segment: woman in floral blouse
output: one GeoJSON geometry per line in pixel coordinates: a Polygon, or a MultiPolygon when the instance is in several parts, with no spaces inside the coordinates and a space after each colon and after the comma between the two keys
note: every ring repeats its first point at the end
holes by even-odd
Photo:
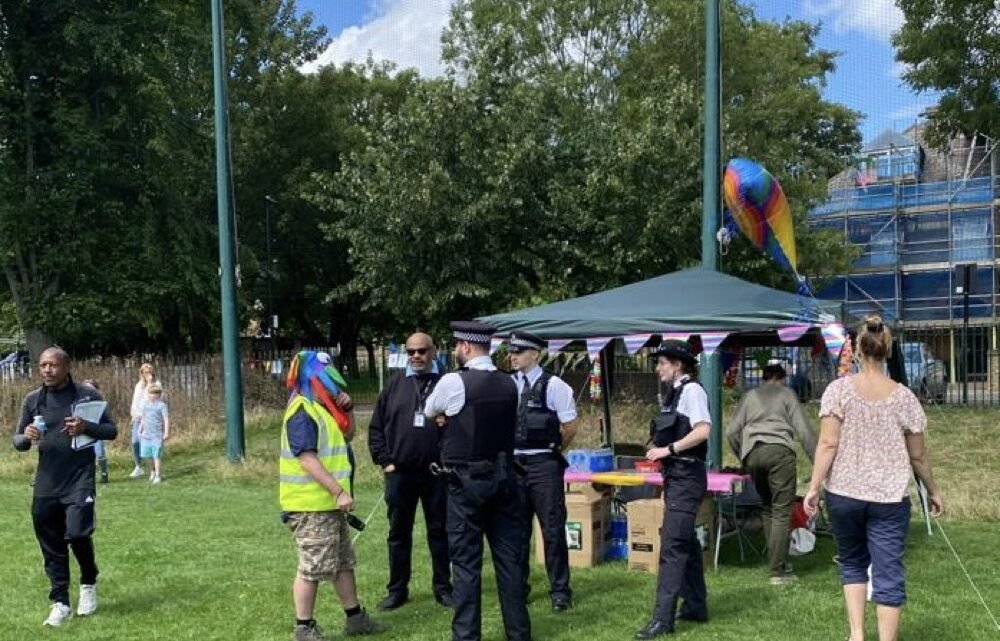
{"type": "Polygon", "coordinates": [[[918,400],[908,388],[891,380],[885,373],[885,361],[892,343],[891,334],[878,316],[865,319],[857,338],[862,372],[832,381],[823,395],[820,412],[821,430],[810,487],[804,503],[808,515],[817,513],[821,486],[825,484],[827,504],[838,548],[840,571],[850,631],[849,641],[863,641],[868,569],[871,565],[872,600],[876,605],[880,641],[895,641],[905,597],[905,573],[903,555],[911,513],[909,486],[912,470],[926,486],[932,511],[936,516],[943,511],[943,504],[932,473],[924,436],[927,420],[918,400]]]}

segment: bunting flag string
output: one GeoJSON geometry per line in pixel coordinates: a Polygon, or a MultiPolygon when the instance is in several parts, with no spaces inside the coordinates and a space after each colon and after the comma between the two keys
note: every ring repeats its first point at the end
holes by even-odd
{"type": "Polygon", "coordinates": [[[627,353],[632,356],[641,349],[649,340],[652,334],[637,334],[633,335],[628,335],[623,337],[627,353]]]}
{"type": "Polygon", "coordinates": [[[821,326],[821,332],[823,337],[828,351],[833,358],[837,358],[844,346],[846,339],[846,331],[843,325],[839,323],[831,323],[821,326]]]}
{"type": "Polygon", "coordinates": [[[554,355],[558,353],[575,339],[550,339],[546,342],[548,343],[547,349],[550,355],[554,355]]]}
{"type": "Polygon", "coordinates": [[[797,324],[785,327],[780,327],[777,329],[777,333],[780,340],[785,343],[790,343],[798,340],[810,329],[811,325],[807,324],[797,324]]]}
{"type": "Polygon", "coordinates": [[[492,356],[496,351],[503,343],[506,339],[502,337],[491,337],[490,349],[489,354],[492,356]]]}
{"type": "Polygon", "coordinates": [[[706,356],[709,357],[716,351],[721,343],[729,336],[729,332],[704,332],[700,334],[703,350],[706,356]]]}
{"type": "Polygon", "coordinates": [[[603,348],[612,340],[611,337],[595,337],[586,339],[587,350],[590,360],[593,361],[600,353],[603,348]]]}

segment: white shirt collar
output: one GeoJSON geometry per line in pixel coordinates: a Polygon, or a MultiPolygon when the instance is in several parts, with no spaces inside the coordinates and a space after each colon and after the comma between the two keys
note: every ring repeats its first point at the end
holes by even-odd
{"type": "Polygon", "coordinates": [[[678,378],[673,381],[673,387],[677,388],[679,387],[691,378],[689,374],[685,374],[678,378]]]}
{"type": "MultiPolygon", "coordinates": [[[[439,368],[437,360],[432,360],[432,367],[430,372],[425,371],[423,374],[429,374],[427,373],[438,374],[439,372],[439,368]]],[[[417,372],[409,365],[406,366],[405,375],[407,377],[412,377],[417,375],[417,372]]]]}
{"type": "Polygon", "coordinates": [[[542,368],[537,364],[526,372],[519,371],[514,373],[514,377],[519,383],[522,378],[526,378],[529,385],[534,385],[543,372],[542,368]]]}
{"type": "Polygon", "coordinates": [[[465,367],[469,369],[482,370],[495,370],[496,368],[493,363],[491,357],[487,355],[482,355],[471,359],[465,363],[465,367]]]}

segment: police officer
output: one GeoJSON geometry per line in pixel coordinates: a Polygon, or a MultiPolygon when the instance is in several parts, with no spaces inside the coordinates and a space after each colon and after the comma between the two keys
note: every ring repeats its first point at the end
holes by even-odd
{"type": "Polygon", "coordinates": [[[424,404],[440,378],[433,341],[426,333],[415,333],[407,339],[405,347],[408,358],[408,367],[393,377],[377,400],[368,432],[369,449],[373,459],[385,472],[384,494],[388,509],[389,532],[388,536],[389,578],[386,597],[378,604],[379,610],[391,610],[402,606],[407,600],[411,566],[413,529],[418,503],[422,504],[433,571],[432,584],[436,601],[447,608],[453,606],[446,526],[447,491],[444,478],[431,474],[430,465],[440,460],[439,430],[424,416],[424,404]]]}
{"type": "Polygon", "coordinates": [[[641,641],[674,632],[675,614],[679,598],[684,599],[677,618],[701,622],[708,620],[706,588],[703,575],[702,552],[695,530],[695,517],[708,485],[705,464],[711,421],[706,392],[696,381],[697,362],[686,343],[681,341],[665,341],[658,347],[656,371],[661,381],[669,386],[660,412],[650,427],[653,446],[647,453],[647,460],[661,460],[663,465],[665,514],[661,532],[661,544],[655,609],[651,621],[634,635],[641,641]]]}
{"type": "MultiPolygon", "coordinates": [[[[523,525],[526,535],[530,539],[533,515],[538,517],[545,551],[545,563],[550,585],[550,597],[553,611],[560,612],[572,608],[572,593],[569,582],[568,548],[565,533],[566,511],[563,474],[566,464],[561,452],[569,444],[576,432],[575,420],[577,415],[572,389],[558,377],[542,369],[538,364],[541,352],[546,346],[546,340],[527,332],[514,332],[509,339],[513,376],[519,392],[519,400],[514,455],[524,510],[523,525]]],[[[527,548],[524,555],[525,582],[528,578],[529,556],[527,548]]]]}
{"type": "Polygon", "coordinates": [[[452,562],[454,613],[452,625],[452,641],[479,641],[481,637],[481,577],[484,534],[489,544],[493,558],[504,627],[507,641],[531,641],[531,629],[524,593],[523,559],[527,542],[521,523],[522,509],[512,467],[512,461],[518,402],[517,390],[510,376],[497,371],[489,355],[489,344],[495,330],[492,326],[477,322],[453,322],[454,355],[462,371],[444,375],[426,402],[425,415],[441,427],[441,470],[446,474],[448,489],[447,524],[450,557],[452,562]]]}

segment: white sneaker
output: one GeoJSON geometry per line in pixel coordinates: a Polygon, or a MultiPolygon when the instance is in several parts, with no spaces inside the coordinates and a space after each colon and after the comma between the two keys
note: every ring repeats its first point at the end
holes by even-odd
{"type": "Polygon", "coordinates": [[[129,478],[139,478],[144,476],[144,471],[140,466],[136,466],[133,470],[129,476],[129,478]]]}
{"type": "Polygon", "coordinates": [[[56,602],[52,604],[49,616],[43,623],[44,626],[58,627],[68,622],[72,616],[71,608],[65,604],[56,602]]]}
{"type": "Polygon", "coordinates": [[[95,583],[94,585],[80,585],[79,598],[77,613],[78,616],[87,616],[92,614],[96,611],[98,606],[97,591],[97,587],[95,583]]]}
{"type": "Polygon", "coordinates": [[[152,483],[155,484],[159,484],[161,483],[161,479],[159,475],[154,475],[152,478],[152,483]]]}

